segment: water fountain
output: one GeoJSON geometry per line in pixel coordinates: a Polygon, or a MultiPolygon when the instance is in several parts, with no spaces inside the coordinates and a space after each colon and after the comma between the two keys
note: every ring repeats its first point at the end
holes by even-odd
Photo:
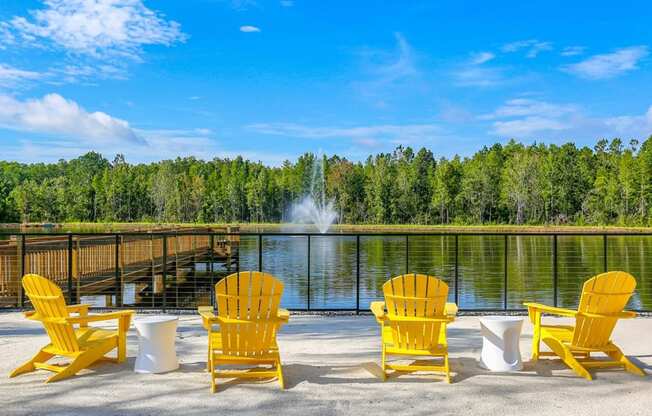
{"type": "Polygon", "coordinates": [[[292,205],[290,212],[290,218],[292,223],[297,224],[311,224],[315,226],[321,234],[326,233],[330,227],[337,219],[338,215],[334,208],[334,200],[327,200],[325,189],[325,176],[323,158],[321,151],[316,157],[312,167],[311,179],[309,193],[292,205]]]}

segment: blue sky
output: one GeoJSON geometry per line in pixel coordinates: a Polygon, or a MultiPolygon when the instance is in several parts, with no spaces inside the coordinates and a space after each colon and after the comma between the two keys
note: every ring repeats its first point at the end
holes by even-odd
{"type": "Polygon", "coordinates": [[[321,150],[360,161],[373,152],[390,151],[399,144],[432,149],[437,156],[470,155],[482,146],[515,138],[525,142],[594,144],[599,137],[645,140],[652,132],[652,32],[649,28],[652,4],[644,1],[615,5],[611,2],[511,1],[490,3],[463,1],[271,1],[188,0],[184,1],[98,0],[3,0],[0,9],[0,159],[32,162],[74,157],[93,149],[109,157],[122,152],[132,163],[191,155],[205,159],[239,155],[275,166],[304,152],[321,150]]]}

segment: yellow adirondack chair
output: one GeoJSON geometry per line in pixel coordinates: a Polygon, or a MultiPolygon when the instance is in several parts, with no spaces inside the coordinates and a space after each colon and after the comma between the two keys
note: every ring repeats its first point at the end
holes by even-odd
{"type": "Polygon", "coordinates": [[[614,271],[595,276],[584,283],[578,310],[573,310],[553,307],[535,303],[523,303],[528,307],[530,319],[534,326],[532,350],[532,360],[536,361],[541,356],[557,356],[576,373],[588,380],[592,380],[589,368],[624,367],[627,372],[644,376],[645,372],[633,364],[610,339],[613,330],[618,320],[635,317],[637,313],[623,310],[636,288],[636,279],[626,272],[614,271]],[[542,325],[542,313],[575,318],[575,326],[559,325],[542,325]],[[612,360],[595,359],[591,357],[591,353],[604,353],[612,360]],[[541,340],[550,348],[553,352],[540,352],[541,340]]]}
{"type": "Polygon", "coordinates": [[[67,306],[60,288],[50,280],[33,274],[23,276],[22,285],[35,310],[24,314],[27,318],[41,322],[50,338],[51,343],[40,349],[38,353],[11,373],[10,377],[42,368],[56,373],[45,381],[48,383],[68,378],[99,360],[106,360],[120,363],[126,360],[126,337],[133,311],[125,311],[88,315],[89,305],[84,304],[67,306]],[[118,330],[105,330],[87,326],[89,322],[104,321],[118,319],[118,330]],[[46,362],[55,356],[63,356],[72,360],[68,365],[51,365],[46,362]],[[117,347],[117,358],[104,357],[106,354],[117,347]],[[69,315],[76,312],[78,316],[69,315]],[[74,325],[80,325],[75,330],[74,325]]]}
{"type": "Polygon", "coordinates": [[[208,330],[208,370],[211,375],[211,390],[214,394],[217,388],[216,378],[270,378],[277,377],[283,389],[284,385],[281,361],[276,336],[278,328],[289,321],[289,312],[279,308],[283,287],[282,283],[271,275],[266,273],[247,271],[229,275],[214,286],[218,308],[216,316],[211,307],[199,307],[199,312],[202,317],[204,327],[208,330]],[[217,369],[225,365],[247,366],[248,370],[232,369],[217,369]],[[219,330],[214,329],[214,325],[219,325],[219,330]],[[266,365],[272,367],[260,367],[266,365]]]}
{"type": "Polygon", "coordinates": [[[406,372],[422,371],[444,372],[447,383],[451,382],[447,342],[446,325],[454,320],[458,307],[453,303],[446,303],[449,289],[447,284],[436,277],[419,274],[407,274],[392,278],[383,285],[385,302],[371,302],[371,309],[381,327],[382,350],[381,363],[384,380],[388,374],[387,369],[406,372]],[[405,365],[386,363],[389,355],[407,356],[442,357],[443,365],[426,364],[418,361],[405,365]]]}

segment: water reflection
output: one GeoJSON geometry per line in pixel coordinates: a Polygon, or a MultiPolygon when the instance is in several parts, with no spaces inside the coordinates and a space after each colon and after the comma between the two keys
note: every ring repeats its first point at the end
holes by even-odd
{"type": "MultiPolygon", "coordinates": [[[[458,304],[465,309],[501,309],[505,303],[505,282],[507,282],[507,308],[521,308],[522,302],[533,301],[554,304],[554,237],[546,235],[511,236],[479,235],[459,235],[458,240],[458,304]]],[[[263,270],[281,278],[285,284],[284,307],[306,309],[355,309],[357,304],[356,291],[356,236],[310,236],[310,271],[308,275],[308,236],[264,236],[262,240],[263,256],[263,270]]],[[[411,236],[407,242],[405,236],[362,236],[360,238],[360,308],[368,308],[371,301],[382,299],[382,285],[388,278],[407,272],[434,274],[447,281],[450,287],[450,300],[455,301],[455,236],[411,236]],[[406,247],[410,253],[406,260],[406,247]]],[[[604,270],[604,236],[579,236],[559,235],[557,239],[557,272],[558,286],[557,301],[559,306],[576,307],[584,280],[604,270]]],[[[638,280],[638,289],[630,304],[634,309],[652,309],[652,236],[608,236],[607,264],[608,270],[624,270],[633,274],[638,280]]],[[[242,236],[241,241],[241,270],[258,269],[258,236],[242,236]]]]}

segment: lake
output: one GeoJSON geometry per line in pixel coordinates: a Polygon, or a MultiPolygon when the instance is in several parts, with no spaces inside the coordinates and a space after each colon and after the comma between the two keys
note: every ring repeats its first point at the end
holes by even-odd
{"type": "MultiPolygon", "coordinates": [[[[505,304],[505,281],[507,285],[507,309],[519,309],[526,300],[554,304],[554,237],[546,235],[509,236],[481,235],[459,235],[458,240],[458,303],[461,309],[502,309],[505,304]]],[[[263,240],[262,269],[282,278],[285,283],[284,306],[290,308],[307,309],[309,301],[311,309],[354,309],[356,305],[356,236],[312,236],[310,255],[310,283],[308,283],[308,260],[307,237],[265,236],[263,240]]],[[[360,238],[360,308],[367,309],[371,301],[382,299],[382,284],[389,278],[406,272],[431,274],[443,278],[450,286],[450,301],[455,301],[455,236],[410,236],[407,245],[410,251],[406,261],[406,236],[362,236],[360,238]]],[[[576,308],[583,281],[603,271],[605,265],[603,236],[582,236],[558,235],[557,240],[557,258],[558,306],[576,308]]],[[[622,270],[633,274],[638,280],[637,292],[630,304],[631,309],[652,310],[652,236],[607,236],[607,270],[622,270]]],[[[258,269],[258,237],[244,235],[241,239],[241,270],[258,269]]]]}

